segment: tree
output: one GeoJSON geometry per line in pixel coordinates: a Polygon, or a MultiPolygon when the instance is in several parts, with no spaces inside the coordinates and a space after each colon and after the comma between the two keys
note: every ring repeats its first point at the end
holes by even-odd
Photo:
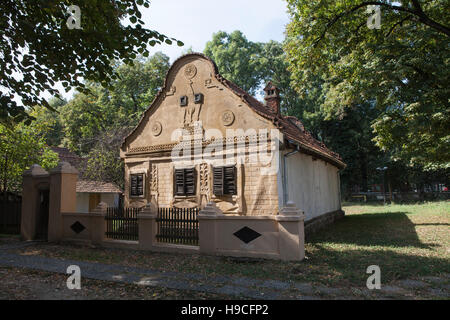
{"type": "Polygon", "coordinates": [[[229,34],[221,30],[213,35],[213,39],[207,42],[204,53],[215,61],[222,76],[235,83],[243,89],[251,94],[255,94],[261,83],[262,77],[260,63],[261,45],[247,40],[241,31],[235,31],[229,34]]]}
{"type": "MultiPolygon", "coordinates": [[[[125,64],[116,65],[117,79],[113,81],[110,88],[104,88],[98,83],[88,83],[89,93],[78,93],[64,106],[60,108],[61,120],[65,136],[63,143],[72,150],[82,155],[86,155],[99,141],[99,136],[106,132],[128,130],[135,126],[143,113],[153,100],[157,93],[163,86],[165,76],[169,68],[169,58],[161,53],[157,53],[147,59],[136,59],[131,65],[125,64]]],[[[120,148],[117,144],[117,153],[120,148]]]]}
{"type": "Polygon", "coordinates": [[[23,172],[33,164],[38,164],[47,170],[56,166],[58,162],[58,155],[48,148],[44,141],[43,135],[34,128],[21,124],[11,127],[0,124],[0,192],[16,192],[21,190],[23,172]]]}
{"type": "MultiPolygon", "coordinates": [[[[100,0],[96,1],[80,0],[76,2],[80,11],[68,10],[73,1],[3,0],[0,10],[0,87],[5,88],[0,95],[0,120],[4,121],[13,118],[18,122],[27,117],[24,106],[31,107],[35,105],[41,105],[51,109],[46,100],[40,96],[40,92],[47,91],[57,97],[58,93],[54,86],[59,81],[67,91],[74,87],[81,92],[87,93],[84,80],[108,85],[117,78],[111,61],[115,60],[130,63],[140,54],[148,56],[148,47],[163,43],[172,44],[173,39],[152,30],[143,28],[144,23],[141,19],[142,15],[139,6],[149,7],[150,0],[100,0]],[[24,107],[12,100],[15,95],[20,97],[24,107]],[[79,28],[72,27],[79,12],[79,28]],[[69,12],[75,12],[74,16],[69,12]]],[[[179,40],[177,45],[184,45],[179,40]]]]}
{"type": "Polygon", "coordinates": [[[444,0],[436,1],[375,1],[345,0],[311,1],[287,0],[291,21],[287,28],[287,41],[285,47],[294,85],[298,92],[304,93],[311,89],[311,84],[316,77],[322,78],[327,89],[323,106],[328,118],[344,116],[345,109],[372,102],[381,112],[373,125],[375,142],[381,149],[389,152],[393,159],[401,160],[411,165],[423,166],[427,169],[447,168],[450,164],[450,111],[448,107],[450,67],[449,28],[445,25],[450,19],[450,3],[444,0]],[[382,13],[381,29],[368,29],[366,25],[369,16],[366,11],[369,5],[379,5],[382,13]]]}
{"type": "Polygon", "coordinates": [[[34,130],[36,130],[42,134],[45,141],[47,145],[52,146],[59,146],[62,142],[64,135],[63,128],[60,117],[58,113],[62,106],[63,106],[67,103],[66,99],[62,100],[58,98],[53,98],[49,100],[49,105],[56,111],[52,111],[42,106],[34,106],[29,112],[30,116],[36,119],[29,126],[34,130]]]}

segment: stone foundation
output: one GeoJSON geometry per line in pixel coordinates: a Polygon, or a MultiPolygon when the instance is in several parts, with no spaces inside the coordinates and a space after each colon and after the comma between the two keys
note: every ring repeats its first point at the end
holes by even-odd
{"type": "Polygon", "coordinates": [[[305,235],[306,239],[319,230],[327,226],[332,224],[336,221],[343,218],[345,216],[345,212],[342,210],[337,210],[335,211],[329,212],[324,214],[320,216],[304,222],[305,235]]]}

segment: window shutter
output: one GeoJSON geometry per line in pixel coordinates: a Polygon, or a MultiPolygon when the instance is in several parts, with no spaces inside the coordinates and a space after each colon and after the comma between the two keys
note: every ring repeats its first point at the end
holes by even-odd
{"type": "Polygon", "coordinates": [[[214,167],[213,170],[213,193],[216,195],[220,196],[224,194],[224,190],[223,167],[214,167]]]}
{"type": "Polygon", "coordinates": [[[185,169],[184,173],[185,175],[185,194],[188,195],[195,195],[195,189],[196,181],[195,173],[195,169],[193,168],[189,169],[185,169]]]}
{"type": "Polygon", "coordinates": [[[184,195],[185,193],[185,187],[184,170],[182,169],[176,169],[175,172],[175,194],[178,195],[184,195]]]}
{"type": "Polygon", "coordinates": [[[131,186],[130,188],[131,196],[136,196],[137,194],[137,176],[135,175],[131,175],[131,180],[130,184],[131,186]]]}
{"type": "Polygon", "coordinates": [[[136,175],[137,179],[137,196],[142,196],[144,193],[143,178],[143,174],[138,174],[140,175],[136,175]]]}
{"type": "Polygon", "coordinates": [[[142,196],[144,193],[144,184],[143,186],[144,175],[142,174],[132,174],[130,177],[130,192],[131,196],[142,196]]]}
{"type": "Polygon", "coordinates": [[[227,166],[229,167],[224,167],[224,173],[223,177],[224,183],[224,193],[227,194],[231,195],[235,195],[237,190],[236,185],[236,167],[234,166],[227,166]]]}

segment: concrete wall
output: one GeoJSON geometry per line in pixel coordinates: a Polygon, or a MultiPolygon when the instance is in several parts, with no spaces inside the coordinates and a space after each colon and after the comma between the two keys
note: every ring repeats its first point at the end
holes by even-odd
{"type": "MultiPolygon", "coordinates": [[[[77,191],[76,198],[77,203],[76,206],[76,212],[83,213],[88,213],[89,211],[89,197],[90,193],[78,193],[77,191]]],[[[108,193],[102,193],[100,198],[100,202],[102,202],[106,203],[108,207],[118,207],[119,203],[119,196],[118,194],[108,193]]]]}
{"type": "Polygon", "coordinates": [[[297,153],[290,156],[286,159],[287,190],[288,200],[294,202],[299,209],[305,212],[305,221],[309,220],[329,212],[340,210],[339,187],[338,168],[320,159],[315,159],[309,155],[301,153],[297,153]]]}

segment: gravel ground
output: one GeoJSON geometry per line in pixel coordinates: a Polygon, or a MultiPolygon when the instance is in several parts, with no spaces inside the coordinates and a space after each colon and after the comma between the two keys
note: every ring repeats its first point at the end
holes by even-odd
{"type": "MultiPolygon", "coordinates": [[[[65,251],[64,257],[77,256],[70,254],[72,246],[17,241],[0,239],[0,299],[172,299],[260,299],[287,299],[298,300],[321,299],[450,299],[450,275],[445,273],[437,276],[398,280],[382,286],[381,290],[370,290],[360,287],[324,286],[317,283],[254,279],[253,278],[183,272],[166,271],[140,266],[129,266],[125,259],[118,263],[105,263],[105,261],[87,261],[49,257],[44,253],[65,251]],[[72,264],[79,265],[82,271],[82,290],[69,290],[66,286],[67,274],[65,274],[67,266],[72,264]]],[[[84,250],[96,252],[96,250],[84,248],[84,250]]]]}
{"type": "Polygon", "coordinates": [[[4,267],[0,267],[0,300],[157,300],[161,299],[168,300],[177,299],[202,300],[219,299],[221,300],[230,299],[229,296],[210,293],[182,290],[175,290],[164,288],[152,287],[89,279],[82,279],[80,290],[69,290],[66,285],[67,276],[61,274],[20,268],[4,267]]]}

